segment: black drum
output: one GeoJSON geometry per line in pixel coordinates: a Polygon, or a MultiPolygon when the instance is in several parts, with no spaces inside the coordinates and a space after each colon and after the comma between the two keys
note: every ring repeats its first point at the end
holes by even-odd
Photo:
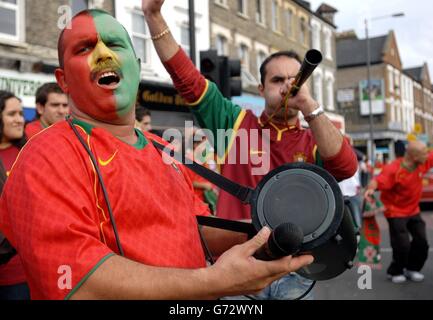
{"type": "Polygon", "coordinates": [[[312,264],[297,271],[303,277],[314,280],[327,280],[337,276],[352,266],[357,247],[356,230],[350,213],[345,203],[340,189],[335,179],[326,171],[320,167],[305,163],[294,163],[284,165],[275,169],[266,175],[253,192],[249,200],[253,225],[257,231],[266,225],[273,230],[280,225],[287,222],[295,224],[302,230],[304,235],[300,253],[308,253],[314,256],[315,260],[312,264]]]}

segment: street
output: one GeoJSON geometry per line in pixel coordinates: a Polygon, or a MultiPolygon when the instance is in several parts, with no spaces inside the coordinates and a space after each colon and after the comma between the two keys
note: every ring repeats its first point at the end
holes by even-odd
{"type": "Polygon", "coordinates": [[[432,247],[433,241],[433,212],[431,207],[421,213],[426,224],[428,238],[430,247],[429,252],[429,257],[422,271],[425,276],[425,280],[420,283],[416,283],[409,281],[403,284],[393,284],[386,276],[386,270],[392,258],[387,222],[383,215],[377,217],[381,232],[382,241],[381,246],[382,264],[381,269],[372,269],[372,274],[371,289],[362,289],[358,288],[358,280],[365,275],[365,271],[358,274],[358,267],[356,266],[334,279],[327,281],[317,282],[314,291],[315,299],[322,300],[416,300],[429,300],[433,299],[433,251],[432,247]]]}

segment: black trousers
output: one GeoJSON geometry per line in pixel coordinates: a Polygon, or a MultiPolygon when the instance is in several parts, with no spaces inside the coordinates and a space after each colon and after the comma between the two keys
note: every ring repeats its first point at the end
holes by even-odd
{"type": "Polygon", "coordinates": [[[417,215],[405,218],[388,218],[391,243],[391,246],[393,250],[393,260],[387,271],[391,275],[398,275],[403,274],[403,270],[406,269],[414,271],[420,271],[427,259],[429,248],[426,235],[426,226],[419,213],[417,215]]]}

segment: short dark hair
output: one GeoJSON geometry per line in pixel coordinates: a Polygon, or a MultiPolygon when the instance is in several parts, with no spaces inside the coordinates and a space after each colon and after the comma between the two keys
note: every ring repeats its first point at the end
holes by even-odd
{"type": "Polygon", "coordinates": [[[135,112],[135,116],[137,121],[141,122],[144,117],[147,116],[151,116],[151,111],[146,108],[142,106],[137,106],[135,112]]]}
{"type": "Polygon", "coordinates": [[[289,58],[293,58],[294,59],[300,63],[302,63],[302,62],[299,55],[294,51],[292,50],[288,50],[290,51],[279,51],[272,54],[266,58],[263,62],[260,67],[260,80],[262,85],[264,85],[266,76],[266,67],[269,62],[274,59],[278,57],[284,56],[289,58]]]}
{"type": "Polygon", "coordinates": [[[44,84],[37,89],[36,94],[36,104],[38,104],[45,105],[47,102],[49,93],[53,93],[64,94],[64,93],[60,87],[56,82],[50,82],[44,84]]]}
{"type": "MultiPolygon", "coordinates": [[[[0,90],[0,140],[2,139],[3,135],[4,124],[1,116],[6,106],[7,99],[8,100],[14,98],[19,100],[21,103],[21,99],[11,92],[2,90],[0,90]]],[[[11,141],[12,144],[20,149],[22,148],[27,141],[26,137],[24,132],[23,137],[11,141]]]]}

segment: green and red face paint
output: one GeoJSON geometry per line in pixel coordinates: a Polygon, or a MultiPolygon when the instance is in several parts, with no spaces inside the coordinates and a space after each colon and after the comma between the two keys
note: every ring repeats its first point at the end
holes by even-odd
{"type": "Polygon", "coordinates": [[[64,74],[67,89],[76,107],[93,118],[100,121],[114,121],[125,116],[134,108],[140,77],[140,64],[135,55],[131,41],[126,31],[120,23],[110,15],[102,11],[96,10],[91,10],[75,17],[72,21],[71,28],[65,30],[62,38],[64,74]]]}

